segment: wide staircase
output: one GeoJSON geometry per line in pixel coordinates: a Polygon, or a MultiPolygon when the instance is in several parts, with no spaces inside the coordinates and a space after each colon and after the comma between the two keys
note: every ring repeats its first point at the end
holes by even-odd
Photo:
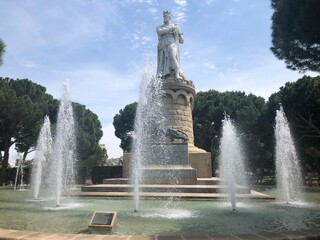
{"type": "MultiPolygon", "coordinates": [[[[139,186],[140,197],[145,198],[159,198],[196,199],[203,199],[210,200],[228,198],[228,190],[226,186],[220,184],[219,178],[197,178],[197,185],[186,185],[144,184],[139,186]]],[[[103,184],[91,185],[85,185],[81,187],[81,192],[77,193],[78,196],[89,197],[111,197],[132,198],[134,190],[134,186],[130,184],[128,179],[124,178],[115,178],[113,179],[104,179],[103,184]]],[[[237,198],[246,199],[255,199],[272,200],[274,198],[264,194],[254,191],[247,187],[236,185],[236,194],[237,198]]]]}

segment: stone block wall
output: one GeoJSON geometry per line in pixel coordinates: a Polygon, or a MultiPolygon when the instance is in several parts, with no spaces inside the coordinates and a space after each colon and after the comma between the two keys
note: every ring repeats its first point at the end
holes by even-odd
{"type": "Polygon", "coordinates": [[[193,125],[192,114],[193,105],[195,94],[195,90],[192,81],[184,81],[176,79],[167,79],[164,84],[165,95],[164,106],[164,113],[166,117],[170,128],[179,130],[183,132],[188,136],[189,140],[189,144],[194,145],[193,125]]]}

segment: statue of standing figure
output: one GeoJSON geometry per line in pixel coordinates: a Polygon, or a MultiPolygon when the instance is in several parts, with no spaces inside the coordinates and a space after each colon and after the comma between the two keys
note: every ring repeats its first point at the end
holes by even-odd
{"type": "Polygon", "coordinates": [[[157,75],[163,78],[168,78],[168,77],[180,79],[185,79],[184,75],[180,67],[180,61],[179,44],[182,44],[184,42],[183,33],[181,33],[178,25],[171,23],[172,14],[168,11],[164,11],[163,14],[164,24],[157,27],[156,31],[158,35],[158,48],[157,59],[158,57],[157,66],[157,75]]]}

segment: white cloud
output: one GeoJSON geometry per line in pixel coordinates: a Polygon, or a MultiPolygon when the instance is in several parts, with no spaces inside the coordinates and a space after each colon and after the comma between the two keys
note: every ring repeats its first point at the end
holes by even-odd
{"type": "Polygon", "coordinates": [[[186,59],[191,58],[191,55],[189,51],[183,51],[181,55],[181,59],[186,59]]]}
{"type": "Polygon", "coordinates": [[[175,18],[177,21],[177,22],[181,23],[185,22],[187,17],[186,13],[182,10],[178,9],[179,10],[174,10],[173,14],[175,18]]]}
{"type": "Polygon", "coordinates": [[[158,0],[122,0],[126,3],[141,3],[152,4],[156,2],[158,0]]]}
{"type": "Polygon", "coordinates": [[[228,11],[224,11],[223,14],[226,15],[231,16],[235,15],[235,13],[234,9],[229,9],[228,11]]]}
{"type": "Polygon", "coordinates": [[[53,49],[55,47],[63,47],[68,46],[69,50],[80,46],[87,42],[105,38],[113,34],[113,27],[121,22],[118,17],[115,6],[108,2],[100,1],[88,2],[85,7],[81,2],[74,2],[72,4],[62,1],[58,4],[49,2],[45,4],[35,3],[38,1],[24,1],[18,4],[10,4],[0,7],[0,14],[5,19],[10,19],[10,21],[4,21],[1,23],[0,34],[8,45],[8,54],[16,54],[41,51],[53,49]],[[7,34],[12,32],[13,30],[15,34],[7,34]]]}
{"type": "Polygon", "coordinates": [[[156,8],[151,7],[153,8],[148,8],[148,11],[153,14],[154,14],[158,13],[158,9],[156,8]]]}
{"type": "Polygon", "coordinates": [[[23,65],[27,68],[35,68],[39,66],[35,63],[36,62],[25,60],[23,60],[23,65]]]}
{"type": "Polygon", "coordinates": [[[187,5],[187,0],[175,0],[175,3],[180,7],[186,7],[187,5]]]}
{"type": "Polygon", "coordinates": [[[214,0],[205,0],[205,3],[208,5],[210,5],[214,3],[216,1],[214,0]]]}
{"type": "Polygon", "coordinates": [[[267,56],[263,59],[259,59],[259,63],[256,64],[256,66],[251,66],[247,68],[242,67],[235,71],[226,71],[224,70],[214,71],[205,79],[212,79],[212,81],[205,82],[201,82],[201,85],[198,85],[198,90],[205,91],[211,89],[215,89],[219,91],[245,91],[247,94],[252,93],[258,96],[262,96],[267,100],[272,93],[279,91],[279,88],[289,81],[295,81],[303,75],[290,70],[285,69],[283,65],[275,59],[267,56]]]}
{"type": "Polygon", "coordinates": [[[216,67],[214,63],[210,62],[205,62],[204,61],[203,66],[206,70],[214,70],[216,67]]]}
{"type": "Polygon", "coordinates": [[[151,42],[152,40],[152,38],[147,36],[143,36],[141,39],[141,44],[144,45],[145,45],[151,42]]]}
{"type": "Polygon", "coordinates": [[[175,4],[178,6],[174,9],[173,10],[173,15],[175,19],[178,23],[182,23],[186,21],[187,17],[186,13],[187,1],[188,0],[175,0],[175,4]]]}
{"type": "Polygon", "coordinates": [[[138,49],[153,42],[153,38],[149,36],[142,35],[142,33],[138,31],[131,35],[131,37],[127,37],[130,41],[133,49],[138,49]]]}

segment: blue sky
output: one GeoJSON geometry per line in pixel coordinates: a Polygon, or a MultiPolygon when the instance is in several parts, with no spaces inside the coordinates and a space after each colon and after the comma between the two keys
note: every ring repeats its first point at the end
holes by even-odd
{"type": "MultiPolygon", "coordinates": [[[[271,19],[272,11],[269,0],[69,0],[55,0],[51,1],[33,0],[0,0],[0,36],[7,45],[7,51],[4,57],[4,63],[0,68],[0,77],[27,78],[46,87],[48,93],[60,99],[63,81],[70,79],[71,100],[84,105],[98,115],[103,127],[104,135],[101,142],[107,144],[109,157],[119,157],[122,153],[119,147],[119,140],[114,136],[112,123],[114,115],[128,104],[138,100],[138,93],[142,64],[146,55],[155,62],[157,41],[156,26],[162,24],[162,12],[167,9],[173,13],[173,22],[178,23],[185,37],[185,43],[180,46],[181,60],[181,67],[187,79],[193,81],[198,92],[213,89],[221,91],[238,90],[264,97],[266,99],[287,82],[296,80],[303,75],[285,68],[285,64],[274,57],[269,49],[271,45],[271,19]]],[[[306,73],[310,75],[317,75],[314,73],[306,73]]]]}

